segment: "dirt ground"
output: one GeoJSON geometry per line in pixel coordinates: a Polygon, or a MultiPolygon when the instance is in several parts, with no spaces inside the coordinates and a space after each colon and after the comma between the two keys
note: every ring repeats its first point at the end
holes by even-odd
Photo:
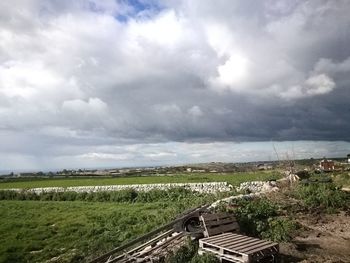
{"type": "Polygon", "coordinates": [[[281,262],[296,262],[309,263],[313,262],[332,263],[350,263],[350,215],[343,212],[338,213],[340,214],[328,215],[309,215],[301,214],[297,216],[297,220],[302,227],[297,236],[290,243],[280,243],[281,262]]]}

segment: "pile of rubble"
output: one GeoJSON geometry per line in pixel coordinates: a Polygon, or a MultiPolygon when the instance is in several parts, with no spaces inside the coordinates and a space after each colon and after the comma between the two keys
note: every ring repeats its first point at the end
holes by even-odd
{"type": "Polygon", "coordinates": [[[260,181],[254,181],[250,182],[245,182],[241,183],[239,187],[238,187],[235,189],[239,192],[250,193],[267,192],[276,191],[278,190],[278,188],[275,181],[266,181],[268,182],[260,181]]]}
{"type": "MultiPolygon", "coordinates": [[[[38,188],[26,189],[26,191],[35,192],[33,193],[39,194],[47,192],[61,192],[68,191],[81,193],[82,192],[92,192],[111,191],[115,191],[126,190],[131,189],[137,191],[144,191],[146,192],[152,190],[167,190],[177,188],[184,188],[190,190],[194,192],[206,193],[225,192],[232,190],[232,186],[226,182],[208,182],[206,183],[178,183],[156,184],[144,184],[122,185],[93,186],[87,186],[65,187],[67,188],[59,187],[52,187],[38,188]]],[[[23,191],[23,189],[8,189],[14,191],[23,191]]]]}
{"type": "Polygon", "coordinates": [[[209,209],[214,209],[220,205],[222,203],[231,203],[233,200],[238,199],[252,199],[260,196],[269,192],[278,191],[279,189],[275,181],[266,181],[268,182],[260,181],[254,181],[250,182],[245,182],[241,183],[239,187],[235,188],[239,192],[244,192],[244,194],[240,194],[238,195],[232,196],[219,200],[218,200],[210,205],[209,209]]]}

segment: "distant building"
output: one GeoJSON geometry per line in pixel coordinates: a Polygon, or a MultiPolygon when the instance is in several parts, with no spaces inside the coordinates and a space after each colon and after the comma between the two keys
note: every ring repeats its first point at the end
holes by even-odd
{"type": "Polygon", "coordinates": [[[261,163],[256,166],[258,170],[269,170],[273,169],[273,165],[269,163],[261,163]]]}
{"type": "Polygon", "coordinates": [[[320,169],[323,171],[332,171],[336,168],[335,167],[334,161],[325,159],[324,159],[320,161],[320,169]]]}
{"type": "Polygon", "coordinates": [[[350,163],[350,154],[348,154],[347,157],[347,162],[350,163]]]}
{"type": "Polygon", "coordinates": [[[203,173],[207,171],[203,169],[195,169],[197,170],[192,170],[193,173],[203,173]]]}

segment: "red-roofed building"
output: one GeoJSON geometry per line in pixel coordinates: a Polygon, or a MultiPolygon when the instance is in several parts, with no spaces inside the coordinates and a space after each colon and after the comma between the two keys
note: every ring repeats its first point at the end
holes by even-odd
{"type": "Polygon", "coordinates": [[[335,167],[334,161],[325,159],[324,159],[320,161],[320,169],[324,171],[332,171],[336,168],[335,167]]]}

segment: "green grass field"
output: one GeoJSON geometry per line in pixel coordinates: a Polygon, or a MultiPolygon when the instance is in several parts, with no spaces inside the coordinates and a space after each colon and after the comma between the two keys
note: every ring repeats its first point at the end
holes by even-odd
{"type": "Polygon", "coordinates": [[[187,208],[199,205],[202,200],[184,199],[177,202],[162,202],[126,204],[110,203],[75,202],[13,201],[0,201],[0,262],[45,262],[53,260],[49,262],[84,262],[92,257],[107,251],[130,239],[137,237],[169,221],[187,208]]]}
{"type": "Polygon", "coordinates": [[[21,179],[17,181],[5,182],[0,182],[0,189],[19,188],[53,187],[85,186],[104,185],[140,184],[167,183],[184,183],[207,182],[219,181],[223,182],[227,182],[233,185],[237,185],[242,182],[246,181],[265,180],[273,178],[279,178],[278,173],[271,171],[258,171],[260,172],[240,173],[235,173],[215,174],[211,173],[185,174],[179,174],[155,176],[136,176],[130,177],[108,178],[74,178],[54,179],[30,180],[31,179],[25,180],[21,179]]]}
{"type": "MultiPolygon", "coordinates": [[[[183,195],[178,197],[175,201],[170,198],[157,198],[150,202],[121,203],[108,201],[104,202],[64,201],[0,201],[0,262],[85,262],[100,254],[120,245],[128,240],[135,238],[171,220],[186,209],[206,203],[211,203],[220,196],[183,195]]],[[[264,180],[278,177],[272,172],[256,172],[258,173],[202,174],[179,174],[173,175],[112,178],[76,178],[32,180],[22,180],[0,183],[0,189],[44,187],[57,186],[61,187],[76,186],[126,184],[168,183],[185,182],[200,182],[223,181],[236,185],[243,181],[264,180]]]]}

